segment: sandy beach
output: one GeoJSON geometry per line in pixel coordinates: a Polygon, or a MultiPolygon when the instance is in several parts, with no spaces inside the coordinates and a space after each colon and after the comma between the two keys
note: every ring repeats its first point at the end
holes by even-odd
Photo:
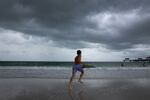
{"type": "Polygon", "coordinates": [[[72,85],[72,90],[67,90],[67,85],[68,79],[49,79],[31,78],[11,78],[7,79],[0,79],[0,100],[149,100],[150,98],[150,79],[147,78],[143,79],[97,79],[84,79],[84,84],[81,84],[77,82],[77,80],[74,81],[72,85]]]}

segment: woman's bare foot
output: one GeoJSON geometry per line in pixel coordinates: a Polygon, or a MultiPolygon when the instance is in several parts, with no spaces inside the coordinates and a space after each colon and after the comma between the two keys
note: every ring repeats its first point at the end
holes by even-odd
{"type": "Polygon", "coordinates": [[[69,85],[67,86],[70,91],[72,88],[71,84],[67,84],[69,85]]]}
{"type": "Polygon", "coordinates": [[[83,84],[83,83],[80,79],[78,82],[82,84],[83,84]]]}

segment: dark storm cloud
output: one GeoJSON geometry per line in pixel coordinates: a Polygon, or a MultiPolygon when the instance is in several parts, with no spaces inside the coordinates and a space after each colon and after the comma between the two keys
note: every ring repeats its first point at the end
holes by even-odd
{"type": "Polygon", "coordinates": [[[150,39],[149,41],[150,37],[150,27],[149,29],[150,23],[150,15],[149,17],[136,22],[131,26],[121,30],[119,31],[123,33],[122,34],[121,37],[117,38],[119,39],[115,41],[119,43],[116,43],[112,45],[115,47],[111,47],[115,49],[115,48],[122,49],[126,48],[130,48],[134,47],[134,46],[139,44],[148,45],[150,44],[150,39]]]}
{"type": "MultiPolygon", "coordinates": [[[[9,29],[21,32],[25,34],[42,36],[47,37],[48,40],[51,40],[58,46],[70,48],[83,48],[90,47],[83,42],[92,43],[98,43],[106,45],[107,48],[114,49],[118,50],[131,48],[135,45],[140,44],[149,44],[149,40],[150,36],[149,34],[150,18],[144,15],[149,14],[150,8],[150,1],[148,0],[91,0],[36,0],[0,0],[0,27],[5,29],[9,29]],[[115,27],[114,23],[110,26],[108,26],[103,29],[102,27],[98,28],[97,24],[87,19],[87,16],[92,16],[101,13],[109,12],[110,13],[126,13],[136,9],[141,9],[138,13],[141,20],[135,21],[133,25],[129,27],[128,24],[124,27],[115,27]],[[117,31],[120,36],[114,36],[109,33],[114,33],[117,31]],[[108,31],[108,29],[112,29],[112,32],[108,31]]],[[[113,17],[112,20],[116,20],[113,17]]]]}

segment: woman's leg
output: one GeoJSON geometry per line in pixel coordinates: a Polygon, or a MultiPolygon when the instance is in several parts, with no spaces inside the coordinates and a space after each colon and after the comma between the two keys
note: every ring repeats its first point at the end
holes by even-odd
{"type": "Polygon", "coordinates": [[[78,82],[83,83],[81,80],[83,77],[84,73],[83,69],[82,69],[78,82]]]}
{"type": "Polygon", "coordinates": [[[70,78],[68,86],[70,90],[71,89],[71,85],[73,80],[75,76],[74,72],[70,78]]]}

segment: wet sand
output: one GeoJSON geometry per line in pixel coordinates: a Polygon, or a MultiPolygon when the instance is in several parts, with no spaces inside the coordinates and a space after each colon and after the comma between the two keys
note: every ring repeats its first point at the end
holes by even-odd
{"type": "Polygon", "coordinates": [[[41,79],[29,78],[31,79],[25,78],[11,78],[9,79],[0,79],[0,100],[150,100],[150,79],[147,78],[143,79],[85,79],[83,84],[78,83],[76,79],[72,85],[72,90],[68,90],[67,85],[68,79],[41,79]]]}

